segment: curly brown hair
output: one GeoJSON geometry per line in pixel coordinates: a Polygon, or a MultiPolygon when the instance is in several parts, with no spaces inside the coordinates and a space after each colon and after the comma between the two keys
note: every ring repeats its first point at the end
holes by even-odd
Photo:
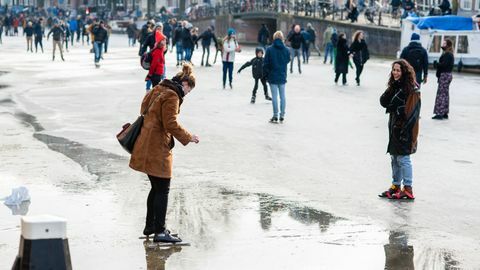
{"type": "MultiPolygon", "coordinates": [[[[401,88],[405,91],[407,95],[413,92],[417,84],[415,72],[413,68],[406,60],[402,59],[398,60],[397,60],[392,63],[392,71],[395,64],[397,64],[400,66],[401,72],[400,82],[401,88]]],[[[390,76],[388,83],[388,90],[392,90],[395,80],[391,71],[390,76]]]]}

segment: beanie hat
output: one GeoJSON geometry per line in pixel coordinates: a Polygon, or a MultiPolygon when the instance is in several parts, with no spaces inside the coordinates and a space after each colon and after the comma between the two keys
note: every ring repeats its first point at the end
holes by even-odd
{"type": "Polygon", "coordinates": [[[230,36],[235,34],[235,30],[233,28],[229,28],[227,32],[228,36],[230,36]]]}
{"type": "Polygon", "coordinates": [[[419,41],[420,39],[420,35],[416,33],[413,33],[411,36],[411,41],[419,41]]]}
{"type": "Polygon", "coordinates": [[[263,48],[259,47],[257,47],[255,51],[255,55],[256,54],[259,52],[265,53],[264,52],[263,48]]]}

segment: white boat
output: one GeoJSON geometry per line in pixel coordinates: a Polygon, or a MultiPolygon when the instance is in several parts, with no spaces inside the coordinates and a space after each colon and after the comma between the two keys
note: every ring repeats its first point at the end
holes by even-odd
{"type": "Polygon", "coordinates": [[[454,47],[455,63],[457,66],[460,60],[463,66],[474,67],[480,68],[480,32],[478,22],[472,18],[456,16],[436,16],[432,17],[409,17],[403,21],[402,25],[401,40],[401,47],[402,49],[409,44],[412,33],[416,33],[420,35],[420,41],[423,47],[427,49],[429,56],[429,64],[438,60],[442,52],[441,47],[443,40],[447,38],[453,41],[454,47]]]}

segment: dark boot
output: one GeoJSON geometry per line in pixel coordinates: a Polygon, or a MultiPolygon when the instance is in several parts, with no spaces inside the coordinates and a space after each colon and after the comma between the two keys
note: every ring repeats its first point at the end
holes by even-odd
{"type": "Polygon", "coordinates": [[[251,98],[251,104],[254,104],[256,100],[256,98],[257,97],[253,96],[251,98]]]}
{"type": "Polygon", "coordinates": [[[152,234],[154,234],[154,225],[152,224],[147,224],[144,229],[143,231],[143,235],[148,236],[152,234]]]}
{"type": "Polygon", "coordinates": [[[444,117],[441,115],[436,115],[432,117],[432,119],[437,120],[443,120],[444,117]]]}
{"type": "Polygon", "coordinates": [[[270,101],[273,99],[269,96],[267,95],[266,94],[265,99],[270,101]]]}

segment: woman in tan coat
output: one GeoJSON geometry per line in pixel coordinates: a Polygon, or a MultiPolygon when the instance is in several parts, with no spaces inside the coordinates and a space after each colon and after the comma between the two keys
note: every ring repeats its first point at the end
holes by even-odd
{"type": "Polygon", "coordinates": [[[170,80],[165,79],[144,96],[140,111],[142,112],[150,105],[148,112],[145,116],[140,135],[137,139],[131,156],[130,167],[135,170],[146,173],[151,183],[151,188],[147,200],[147,209],[146,224],[143,234],[148,235],[154,234],[154,242],[181,242],[181,239],[169,232],[165,227],[165,220],[168,202],[168,198],[170,182],[172,175],[172,149],[174,146],[174,138],[185,145],[191,142],[199,143],[199,139],[196,135],[192,135],[181,126],[177,121],[180,106],[183,101],[183,97],[191,91],[195,85],[195,79],[191,65],[185,64],[180,72],[170,80]]]}

